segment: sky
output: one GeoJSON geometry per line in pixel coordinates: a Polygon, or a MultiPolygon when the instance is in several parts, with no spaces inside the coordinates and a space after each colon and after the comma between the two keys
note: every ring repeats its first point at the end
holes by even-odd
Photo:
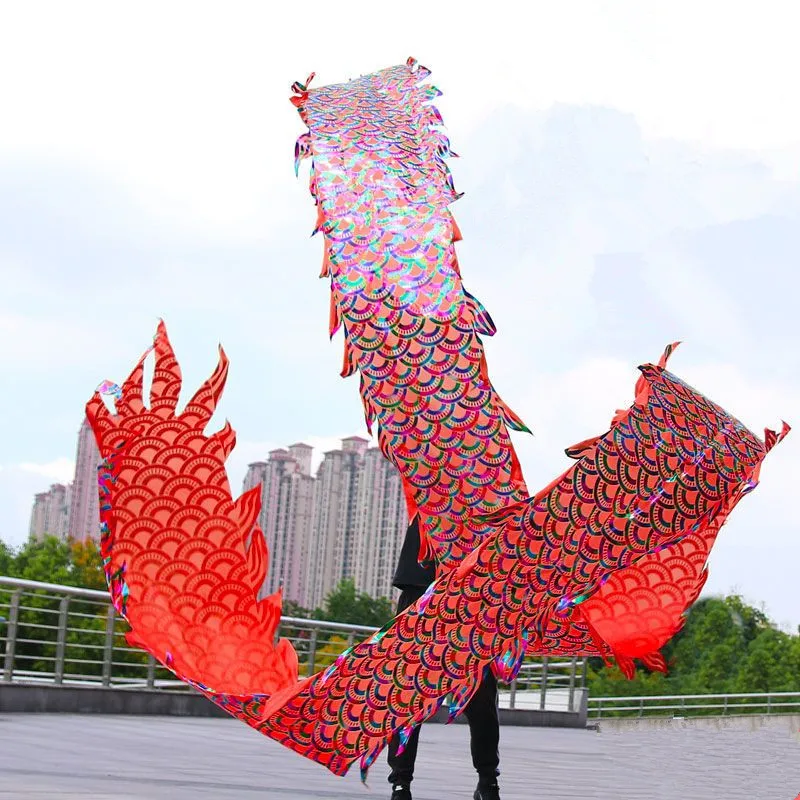
{"type": "MultiPolygon", "coordinates": [[[[683,340],[670,368],[758,432],[785,419],[800,425],[800,335],[796,307],[800,245],[800,117],[794,84],[800,63],[789,1],[722,7],[714,0],[633,2],[418,3],[274,4],[234,2],[43,3],[32,0],[0,9],[0,538],[15,544],[25,540],[33,494],[70,477],[84,402],[101,380],[122,381],[164,317],[182,366],[187,395],[212,371],[220,341],[233,362],[225,397],[212,426],[229,417],[240,441],[228,464],[232,483],[239,486],[248,462],[265,456],[269,449],[302,440],[324,449],[343,436],[365,433],[356,380],[339,379],[342,342],[327,340],[328,289],[317,277],[322,256],[306,174],[293,176],[293,146],[304,127],[288,101],[290,84],[316,70],[317,86],[343,80],[416,57],[433,71],[432,80],[445,94],[437,101],[459,159],[451,162],[457,188],[466,194],[453,208],[465,239],[458,247],[465,284],[490,310],[499,332],[486,346],[493,383],[534,432],[514,437],[530,488],[542,487],[567,466],[564,447],[606,430],[614,411],[631,403],[637,365],[657,359],[667,342],[683,340]]],[[[800,524],[792,508],[800,477],[800,434],[793,434],[767,458],[760,488],[740,504],[712,553],[708,593],[738,591],[786,627],[800,625],[800,524]]]]}

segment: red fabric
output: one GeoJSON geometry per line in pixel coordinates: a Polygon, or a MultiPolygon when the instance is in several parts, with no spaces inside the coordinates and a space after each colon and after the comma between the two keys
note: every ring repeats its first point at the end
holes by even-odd
{"type": "Polygon", "coordinates": [[[232,502],[223,464],[235,441],[230,426],[207,438],[203,433],[221,392],[228,366],[223,353],[218,370],[179,415],[176,411],[180,372],[162,325],[155,342],[156,368],[149,409],[142,404],[142,360],[123,387],[114,417],[97,394],[86,408],[105,461],[100,476],[104,551],[112,597],[132,625],[132,640],[235,716],[284,745],[342,775],[357,758],[366,768],[391,736],[430,717],[450,693],[455,697],[454,714],[466,704],[487,664],[504,680],[513,677],[525,652],[555,654],[613,652],[624,670],[631,671],[636,656],[653,668],[665,668],[655,648],[680,625],[680,612],[696,593],[707,549],[728,512],[750,487],[767,450],[762,443],[733,418],[659,366],[645,366],[637,403],[566,472],[534,497],[487,518],[495,530],[455,569],[436,582],[423,599],[371,638],[343,654],[330,669],[298,682],[296,655],[287,641],[274,642],[280,598],[255,599],[267,565],[262,535],[255,525],[259,501],[254,491],[232,502]]]}
{"type": "Polygon", "coordinates": [[[148,651],[178,675],[228,693],[272,693],[297,682],[297,654],[286,639],[273,643],[281,611],[280,593],[255,601],[269,563],[263,535],[256,522],[260,507],[259,486],[233,503],[224,464],[235,444],[235,435],[229,424],[209,438],[203,432],[214,411],[227,376],[228,360],[221,350],[218,368],[180,413],[175,412],[181,385],[181,373],[162,324],[155,342],[156,365],[148,409],[142,399],[144,355],[123,386],[115,417],[109,414],[99,393],[87,404],[87,413],[105,463],[100,472],[102,541],[106,572],[116,604],[132,626],[128,641],[148,651]]]}
{"type": "Polygon", "coordinates": [[[219,368],[180,414],[176,409],[181,373],[162,325],[155,340],[156,368],[149,408],[142,403],[142,360],[124,385],[113,416],[96,393],[86,408],[104,460],[100,480],[103,551],[112,599],[133,627],[130,638],[233,715],[286,746],[342,775],[355,759],[366,769],[389,738],[427,719],[451,695],[455,715],[466,705],[487,665],[504,681],[513,678],[526,652],[545,655],[602,655],[632,675],[637,658],[654,670],[666,668],[659,649],[676,631],[703,586],[707,556],[721,525],[743,495],[754,486],[765,453],[789,431],[769,432],[763,443],[731,416],[665,370],[672,344],[657,365],[643,366],[632,408],[615,413],[609,431],[569,449],[574,466],[530,498],[507,428],[525,429],[492,387],[480,337],[495,332],[490,315],[463,286],[454,243],[461,237],[448,206],[457,197],[444,158],[450,150],[430,102],[439,92],[420,83],[428,71],[411,62],[341,86],[313,90],[296,83],[294,102],[309,128],[296,147],[296,159],[313,158],[311,189],[318,203],[316,227],[326,242],[322,273],[331,279],[330,331],[345,328],[344,375],[359,371],[366,421],[376,428],[382,450],[402,475],[409,510],[420,515],[424,544],[441,563],[440,577],[421,600],[374,636],[342,654],[332,668],[299,682],[297,656],[288,641],[275,641],[281,596],[256,600],[268,564],[263,535],[257,526],[259,489],[233,500],[223,466],[236,438],[228,425],[211,437],[204,434],[224,385],[228,361],[221,352],[219,368]]]}

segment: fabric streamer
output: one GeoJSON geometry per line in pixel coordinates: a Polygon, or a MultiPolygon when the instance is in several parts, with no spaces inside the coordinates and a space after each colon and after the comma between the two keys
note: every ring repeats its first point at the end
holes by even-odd
{"type": "Polygon", "coordinates": [[[448,206],[457,196],[444,159],[451,152],[448,140],[438,128],[443,122],[430,101],[441,93],[421,82],[430,72],[411,59],[408,64],[316,91],[295,83],[293,101],[310,130],[297,142],[296,158],[312,158],[310,186],[319,210],[315,232],[322,232],[325,242],[322,274],[331,278],[330,334],[345,328],[344,376],[358,370],[368,429],[376,425],[382,452],[398,467],[403,479],[411,518],[419,511],[423,556],[432,553],[443,571],[455,566],[492,527],[482,518],[528,496],[506,426],[528,430],[503,402],[490,383],[480,335],[493,335],[494,323],[482,304],[463,287],[454,246],[461,236],[448,206]]]}
{"type": "Polygon", "coordinates": [[[381,449],[402,475],[410,515],[420,514],[424,555],[434,555],[439,565],[436,581],[421,600],[318,674],[301,680],[293,646],[276,636],[281,610],[280,592],[258,601],[269,557],[259,525],[260,486],[233,500],[224,467],[236,439],[229,425],[209,437],[203,434],[224,388],[229,361],[221,350],[218,368],[182,411],[176,410],[182,375],[162,322],[155,337],[155,369],[148,408],[142,400],[144,355],[121,388],[105,382],[86,405],[103,460],[100,473],[102,555],[112,601],[132,627],[128,638],[229,713],[341,776],[358,760],[363,776],[392,735],[406,741],[412,728],[431,716],[450,698],[450,718],[463,711],[488,664],[502,681],[513,680],[525,655],[599,655],[633,675],[635,658],[652,669],[666,669],[660,649],[679,629],[705,581],[708,554],[730,511],[758,482],[761,462],[790,426],[759,439],[742,424],[667,370],[672,344],[656,364],[642,365],[631,408],[616,413],[607,432],[566,450],[575,463],[548,486],[530,497],[507,429],[527,430],[492,387],[480,338],[496,330],[488,312],[463,286],[454,246],[461,237],[448,205],[457,197],[444,159],[451,153],[432,101],[440,92],[423,82],[429,73],[412,59],[405,64],[317,91],[297,82],[293,100],[308,128],[296,146],[295,163],[311,158],[311,189],[319,210],[315,229],[324,239],[323,275],[331,279],[330,333],[344,329],[344,375],[358,371],[367,425],[376,430],[381,449]],[[115,396],[116,415],[102,401],[109,392],[115,396]]]}

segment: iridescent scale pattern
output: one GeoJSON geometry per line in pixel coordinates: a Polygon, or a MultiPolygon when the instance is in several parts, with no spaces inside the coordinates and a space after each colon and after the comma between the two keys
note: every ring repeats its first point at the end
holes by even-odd
{"type": "Polygon", "coordinates": [[[294,102],[310,129],[298,142],[296,159],[312,158],[311,188],[318,205],[317,229],[326,242],[323,273],[331,278],[331,333],[342,327],[345,339],[344,374],[359,373],[367,422],[375,426],[382,450],[402,474],[410,514],[420,513],[426,545],[442,566],[436,581],[417,604],[313,677],[298,680],[298,656],[288,641],[277,639],[281,594],[256,599],[269,562],[259,525],[260,495],[256,488],[233,500],[224,466],[236,439],[229,425],[211,436],[204,434],[225,384],[228,362],[222,352],[217,370],[179,413],[181,372],[163,324],[153,344],[156,365],[148,406],[143,402],[143,356],[122,386],[104,381],[86,407],[104,462],[99,477],[104,565],[114,606],[132,625],[129,639],[235,717],[341,776],[358,760],[364,773],[392,736],[404,737],[449,699],[451,716],[464,709],[487,665],[503,680],[512,680],[526,654],[612,656],[629,675],[637,658],[653,669],[665,669],[659,650],[678,629],[705,581],[707,556],[728,514],[757,483],[762,459],[790,428],[758,438],[741,423],[666,369],[672,345],[658,363],[642,366],[631,408],[616,413],[607,432],[568,450],[573,466],[532,497],[528,495],[507,428],[525,429],[490,384],[480,336],[495,331],[489,314],[462,286],[454,245],[460,234],[448,207],[456,197],[444,159],[450,150],[431,102],[439,92],[421,82],[429,72],[411,62],[345,84],[314,90],[296,83],[294,102]],[[113,414],[100,395],[114,397],[113,414]]]}
{"type": "Polygon", "coordinates": [[[383,452],[400,469],[412,515],[419,510],[424,537],[443,571],[459,563],[491,527],[480,518],[528,496],[506,426],[525,428],[498,396],[489,380],[480,335],[491,335],[495,328],[486,310],[462,285],[455,247],[460,234],[448,206],[457,197],[444,159],[450,154],[449,141],[439,129],[442,120],[431,102],[440,92],[421,81],[430,73],[412,61],[344,84],[313,90],[297,85],[294,101],[310,130],[297,143],[297,158],[311,157],[311,190],[319,208],[317,230],[325,239],[324,273],[331,279],[331,333],[343,326],[345,337],[344,375],[358,370],[368,426],[375,426],[383,452]]]}

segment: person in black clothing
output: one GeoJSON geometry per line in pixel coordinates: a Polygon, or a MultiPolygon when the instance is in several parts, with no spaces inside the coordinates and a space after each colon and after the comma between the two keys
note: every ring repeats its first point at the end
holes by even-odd
{"type": "MultiPolygon", "coordinates": [[[[497,682],[491,670],[487,667],[480,685],[464,710],[470,728],[472,761],[480,779],[472,800],[500,800],[497,779],[499,772],[499,726],[497,682]]],[[[416,602],[435,579],[435,562],[418,562],[420,543],[418,520],[416,516],[408,528],[392,584],[401,591],[397,609],[398,614],[416,602]]],[[[399,739],[390,740],[388,748],[389,782],[393,785],[392,800],[412,800],[410,788],[413,777],[420,730],[419,726],[412,731],[403,752],[398,755],[399,739]]]]}

